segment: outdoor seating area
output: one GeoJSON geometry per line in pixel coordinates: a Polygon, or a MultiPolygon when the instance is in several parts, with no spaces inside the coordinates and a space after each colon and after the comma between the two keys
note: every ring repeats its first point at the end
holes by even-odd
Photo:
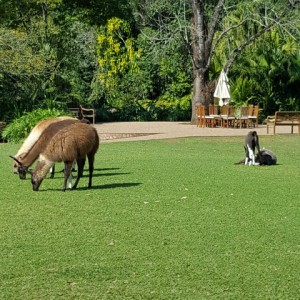
{"type": "Polygon", "coordinates": [[[197,106],[197,127],[206,127],[215,128],[219,127],[230,128],[245,128],[258,127],[258,120],[259,106],[257,105],[239,106],[239,107],[228,105],[219,106],[215,104],[212,104],[207,107],[205,105],[201,105],[197,106]]]}

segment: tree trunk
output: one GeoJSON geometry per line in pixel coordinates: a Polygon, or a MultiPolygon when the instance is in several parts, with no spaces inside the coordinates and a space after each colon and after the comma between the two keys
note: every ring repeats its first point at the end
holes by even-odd
{"type": "Polygon", "coordinates": [[[206,22],[204,13],[205,7],[205,0],[192,0],[192,13],[193,11],[191,36],[192,42],[192,54],[194,79],[193,83],[192,110],[191,123],[195,124],[197,120],[197,115],[196,106],[200,104],[208,105],[210,98],[210,94],[208,70],[212,54],[212,44],[217,25],[220,19],[220,16],[225,0],[218,0],[214,10],[213,16],[210,22],[206,22]]]}
{"type": "Polygon", "coordinates": [[[196,124],[197,120],[197,111],[196,107],[201,104],[205,104],[206,102],[204,90],[205,84],[205,75],[203,71],[201,73],[201,69],[198,69],[194,70],[193,92],[192,101],[192,111],[191,122],[192,124],[196,124]]]}

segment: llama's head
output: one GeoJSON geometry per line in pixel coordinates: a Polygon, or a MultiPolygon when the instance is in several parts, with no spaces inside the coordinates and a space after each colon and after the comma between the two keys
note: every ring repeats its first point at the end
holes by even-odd
{"type": "Polygon", "coordinates": [[[33,191],[38,191],[41,184],[47,173],[48,173],[51,166],[52,165],[48,163],[48,161],[40,157],[40,159],[37,163],[35,169],[29,172],[26,172],[31,174],[31,180],[33,191]]]}
{"type": "Polygon", "coordinates": [[[18,174],[19,174],[19,178],[22,179],[26,179],[26,175],[29,171],[28,172],[28,167],[27,167],[23,164],[16,158],[12,156],[9,156],[14,160],[13,169],[14,167],[14,172],[18,174]]]}
{"type": "Polygon", "coordinates": [[[37,172],[33,171],[31,173],[31,180],[33,191],[37,191],[39,190],[39,186],[40,186],[43,180],[43,177],[39,177],[37,172]]]}

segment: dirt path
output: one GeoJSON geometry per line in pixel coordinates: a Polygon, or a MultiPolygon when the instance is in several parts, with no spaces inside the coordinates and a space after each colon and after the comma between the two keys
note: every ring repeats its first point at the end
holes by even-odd
{"type": "MultiPolygon", "coordinates": [[[[109,123],[100,123],[94,125],[100,135],[100,139],[104,142],[133,141],[158,139],[162,139],[182,137],[209,136],[244,136],[251,130],[256,130],[259,135],[267,135],[266,129],[266,125],[261,125],[257,128],[214,128],[200,128],[195,125],[192,125],[188,122],[111,122],[109,123]]],[[[276,128],[276,133],[282,134],[284,133],[289,134],[291,129],[289,127],[284,126],[276,128]]],[[[298,134],[296,126],[294,127],[294,134],[298,134]]]]}

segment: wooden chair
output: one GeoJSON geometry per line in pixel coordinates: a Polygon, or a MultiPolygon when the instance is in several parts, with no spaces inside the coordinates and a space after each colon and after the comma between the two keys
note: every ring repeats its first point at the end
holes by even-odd
{"type": "Polygon", "coordinates": [[[205,115],[205,125],[208,127],[215,127],[218,123],[219,120],[220,122],[220,115],[218,113],[218,105],[212,104],[211,103],[208,107],[208,115],[205,115]]]}
{"type": "Polygon", "coordinates": [[[253,112],[252,114],[248,116],[249,122],[250,123],[249,126],[258,127],[258,122],[259,106],[257,105],[256,104],[253,108],[253,112]]]}
{"type": "Polygon", "coordinates": [[[235,123],[236,119],[235,112],[235,107],[233,106],[226,105],[222,107],[223,109],[221,112],[222,123],[222,127],[231,127],[235,128],[235,123]]]}
{"type": "Polygon", "coordinates": [[[249,117],[248,111],[249,113],[249,107],[247,106],[243,106],[239,108],[239,113],[237,117],[236,118],[237,127],[242,128],[242,127],[247,128],[249,127],[249,120],[248,115],[249,117]]]}
{"type": "Polygon", "coordinates": [[[200,105],[196,107],[197,111],[197,127],[204,127],[205,125],[205,107],[204,105],[200,105]]]}
{"type": "Polygon", "coordinates": [[[250,104],[249,106],[248,104],[248,117],[253,115],[253,111],[254,105],[250,104]]]}
{"type": "Polygon", "coordinates": [[[91,109],[85,108],[81,105],[80,106],[80,119],[84,118],[85,119],[92,119],[92,124],[95,124],[96,114],[95,109],[91,109]]]}

